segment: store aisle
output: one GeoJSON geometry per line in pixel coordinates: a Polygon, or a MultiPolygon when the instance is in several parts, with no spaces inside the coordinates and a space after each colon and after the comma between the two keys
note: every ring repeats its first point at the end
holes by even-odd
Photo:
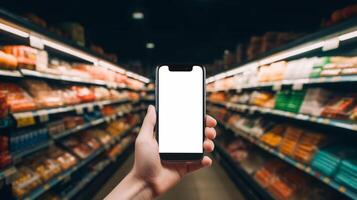
{"type": "MultiPolygon", "coordinates": [[[[185,177],[177,186],[172,189],[167,193],[158,199],[161,200],[177,200],[181,199],[190,200],[214,200],[218,199],[223,200],[237,200],[244,199],[242,194],[239,191],[234,184],[229,178],[217,161],[214,161],[211,168],[201,170],[185,177]]],[[[130,169],[132,165],[133,161],[133,153],[122,166],[123,167],[119,168],[101,189],[94,197],[93,200],[100,200],[104,198],[111,190],[114,187],[118,184],[123,177],[130,169]]]]}

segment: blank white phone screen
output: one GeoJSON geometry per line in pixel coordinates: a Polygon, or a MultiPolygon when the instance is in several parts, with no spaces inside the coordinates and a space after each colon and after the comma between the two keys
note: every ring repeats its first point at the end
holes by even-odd
{"type": "Polygon", "coordinates": [[[170,71],[168,66],[161,66],[159,69],[158,96],[159,108],[159,122],[158,126],[159,140],[159,153],[203,153],[203,122],[203,86],[204,82],[203,77],[203,69],[198,66],[193,66],[192,71],[170,71]]]}

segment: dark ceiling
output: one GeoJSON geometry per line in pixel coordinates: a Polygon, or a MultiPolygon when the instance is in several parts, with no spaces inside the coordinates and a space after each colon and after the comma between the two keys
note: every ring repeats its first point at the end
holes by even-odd
{"type": "Polygon", "coordinates": [[[269,0],[153,0],[149,1],[139,0],[103,0],[99,1],[51,0],[1,0],[2,7],[18,14],[32,12],[43,18],[50,24],[66,21],[73,21],[78,22],[85,26],[87,38],[104,47],[105,51],[116,53],[120,61],[140,60],[146,67],[146,72],[151,74],[152,68],[156,63],[177,62],[211,63],[215,59],[220,58],[225,49],[234,50],[238,43],[247,41],[250,36],[260,34],[270,30],[279,31],[288,31],[309,32],[318,29],[322,19],[328,17],[333,10],[351,4],[355,0],[269,0]],[[140,11],[144,13],[144,20],[132,20],[133,11],[140,11]],[[148,41],[155,43],[155,49],[149,50],[144,47],[148,41]]]}

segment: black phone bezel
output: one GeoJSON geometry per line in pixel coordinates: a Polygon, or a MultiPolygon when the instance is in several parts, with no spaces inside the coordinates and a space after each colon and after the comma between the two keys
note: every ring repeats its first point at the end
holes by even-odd
{"type": "MultiPolygon", "coordinates": [[[[205,85],[206,77],[206,72],[205,67],[201,65],[191,64],[168,64],[164,65],[160,65],[156,67],[155,93],[156,107],[156,114],[157,118],[156,127],[156,138],[160,146],[159,139],[159,91],[159,71],[160,67],[167,66],[168,66],[170,71],[192,71],[193,66],[197,66],[202,68],[203,74],[203,89],[202,87],[203,93],[203,110],[202,114],[203,126],[202,139],[203,137],[202,144],[204,141],[204,136],[206,120],[206,83],[205,85]]],[[[202,149],[202,153],[159,153],[160,155],[160,159],[163,161],[191,161],[200,160],[204,157],[203,156],[204,149],[202,149]]]]}

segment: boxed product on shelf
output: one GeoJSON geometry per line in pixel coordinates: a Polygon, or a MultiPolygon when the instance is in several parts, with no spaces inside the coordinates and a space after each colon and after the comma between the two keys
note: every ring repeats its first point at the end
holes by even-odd
{"type": "Polygon", "coordinates": [[[97,140],[95,136],[86,134],[86,132],[81,132],[80,135],[81,142],[82,142],[88,145],[92,150],[96,150],[100,148],[101,146],[100,142],[97,140]]]}
{"type": "Polygon", "coordinates": [[[54,160],[50,158],[44,157],[43,155],[39,154],[39,155],[34,157],[34,158],[24,162],[23,165],[28,166],[35,172],[40,176],[43,182],[46,182],[61,172],[62,170],[59,164],[54,160]]]}
{"type": "Polygon", "coordinates": [[[284,90],[277,93],[275,103],[275,109],[292,112],[294,113],[298,113],[303,102],[305,96],[305,92],[304,90],[300,91],[296,91],[284,90]]]}
{"type": "Polygon", "coordinates": [[[311,163],[312,168],[316,169],[317,171],[322,173],[325,175],[330,176],[334,175],[340,164],[342,160],[356,157],[357,153],[357,149],[352,146],[353,145],[337,144],[332,144],[325,147],[319,149],[315,154],[311,163]]]}
{"type": "Polygon", "coordinates": [[[91,130],[87,130],[82,134],[85,134],[92,138],[97,138],[102,144],[106,144],[110,143],[113,138],[108,133],[103,130],[99,129],[89,129],[91,130]]]}
{"type": "Polygon", "coordinates": [[[10,148],[11,152],[17,153],[20,152],[25,151],[29,148],[34,147],[37,145],[42,144],[46,142],[48,142],[49,137],[47,128],[40,128],[34,127],[36,128],[28,128],[22,129],[11,134],[10,137],[10,148]]]}
{"type": "Polygon", "coordinates": [[[299,142],[296,147],[294,154],[294,158],[300,161],[305,163],[309,163],[311,160],[314,154],[319,147],[321,145],[322,145],[325,140],[325,135],[318,133],[307,131],[302,135],[299,142]]]}
{"type": "Polygon", "coordinates": [[[33,110],[37,108],[37,106],[32,97],[24,90],[18,85],[13,83],[9,83],[1,82],[0,85],[0,93],[6,96],[6,102],[10,107],[10,111],[13,112],[17,112],[28,111],[33,110]]]}
{"type": "Polygon", "coordinates": [[[314,116],[320,116],[324,108],[324,107],[330,99],[333,93],[328,90],[321,88],[308,88],[307,91],[299,112],[304,114],[308,114],[314,116]]]}
{"type": "Polygon", "coordinates": [[[34,70],[36,69],[36,65],[38,50],[35,49],[27,46],[17,45],[5,45],[7,46],[3,46],[2,49],[5,53],[10,54],[11,54],[16,57],[17,61],[18,67],[28,69],[34,70]]]}
{"type": "Polygon", "coordinates": [[[63,120],[56,120],[58,121],[54,121],[46,124],[47,130],[48,128],[48,133],[51,135],[61,134],[61,133],[65,132],[66,128],[65,123],[63,120]]]}
{"type": "Polygon", "coordinates": [[[105,116],[110,116],[116,114],[116,110],[112,107],[114,106],[104,106],[101,110],[102,115],[105,116]]]}
{"type": "Polygon", "coordinates": [[[342,161],[341,162],[335,175],[335,177],[334,177],[337,182],[341,183],[346,186],[350,188],[355,191],[357,191],[357,175],[356,177],[357,169],[357,161],[356,157],[354,158],[348,158],[342,161]]]}
{"type": "Polygon", "coordinates": [[[22,84],[25,89],[32,95],[35,101],[39,108],[46,108],[59,107],[64,105],[64,103],[62,99],[62,94],[58,89],[57,91],[52,89],[45,81],[38,80],[34,80],[26,79],[28,80],[23,80],[22,84]]]}
{"type": "Polygon", "coordinates": [[[258,170],[256,172],[254,176],[255,180],[264,188],[267,188],[278,175],[279,174],[286,170],[288,167],[286,164],[281,161],[277,160],[273,160],[266,163],[258,170]]]}
{"type": "Polygon", "coordinates": [[[329,101],[328,103],[322,112],[321,115],[325,117],[331,118],[344,119],[348,119],[351,111],[355,105],[356,103],[356,96],[354,95],[347,95],[345,96],[337,96],[329,101]]]}
{"type": "Polygon", "coordinates": [[[70,153],[63,150],[57,147],[53,146],[47,150],[45,154],[47,158],[50,158],[56,161],[59,165],[63,171],[66,170],[75,165],[79,162],[78,161],[75,156],[74,156],[70,153]]]}
{"type": "Polygon", "coordinates": [[[63,118],[63,120],[65,124],[65,126],[67,130],[72,129],[79,125],[81,125],[85,123],[84,118],[81,116],[67,116],[63,118]]]}
{"type": "Polygon", "coordinates": [[[302,191],[302,188],[307,185],[307,180],[302,176],[301,172],[297,171],[296,169],[292,168],[281,174],[278,178],[274,179],[268,187],[267,189],[272,193],[274,197],[281,200],[294,198],[294,196],[298,195],[298,192],[302,191]]]}
{"type": "Polygon", "coordinates": [[[279,124],[275,126],[269,131],[260,137],[260,140],[265,143],[275,148],[279,146],[283,140],[284,134],[287,128],[287,125],[283,124],[279,124]]]}
{"type": "Polygon", "coordinates": [[[351,113],[350,118],[352,120],[357,120],[357,106],[355,106],[351,113]]]}
{"type": "Polygon", "coordinates": [[[95,86],[91,86],[90,88],[93,93],[94,93],[95,97],[95,98],[97,101],[104,100],[110,100],[110,94],[109,90],[104,87],[95,86]]]}
{"type": "Polygon", "coordinates": [[[4,52],[0,50],[0,69],[6,69],[13,70],[17,69],[18,64],[17,61],[16,57],[10,54],[4,52]]]}
{"type": "Polygon", "coordinates": [[[126,92],[120,92],[114,89],[111,89],[109,90],[110,94],[112,100],[118,100],[127,99],[128,97],[128,93],[126,92]]]}
{"type": "Polygon", "coordinates": [[[72,86],[71,89],[72,90],[76,92],[77,93],[77,97],[82,101],[80,102],[92,102],[96,100],[95,94],[87,87],[83,86],[72,86]]]}
{"type": "Polygon", "coordinates": [[[17,173],[14,175],[12,183],[12,191],[15,196],[19,198],[21,198],[28,193],[34,189],[42,184],[42,181],[39,174],[36,173],[29,168],[25,166],[22,166],[17,169],[17,173]]]}
{"type": "Polygon", "coordinates": [[[292,126],[288,126],[284,133],[284,137],[281,143],[279,148],[280,152],[289,156],[292,156],[299,141],[299,140],[303,133],[303,130],[299,128],[292,126]]]}
{"type": "Polygon", "coordinates": [[[9,140],[8,136],[2,135],[0,137],[0,169],[5,167],[7,166],[12,162],[11,155],[9,152],[9,140]]]}
{"type": "Polygon", "coordinates": [[[81,138],[77,136],[72,136],[64,141],[63,140],[63,145],[65,146],[72,152],[80,158],[83,159],[87,158],[93,151],[93,149],[79,139],[81,138]]]}
{"type": "Polygon", "coordinates": [[[236,93],[232,95],[229,101],[233,103],[246,104],[248,104],[251,98],[251,93],[249,92],[245,92],[241,93],[236,93]]]}
{"type": "Polygon", "coordinates": [[[7,95],[4,93],[0,92],[0,119],[2,119],[8,116],[10,106],[7,103],[7,95]]]}
{"type": "Polygon", "coordinates": [[[73,90],[67,88],[62,90],[62,96],[63,102],[67,105],[73,105],[78,104],[82,101],[81,100],[77,95],[77,92],[73,90]]]}
{"type": "Polygon", "coordinates": [[[104,129],[109,133],[114,137],[118,137],[119,136],[129,128],[130,128],[129,124],[127,123],[123,120],[117,120],[115,121],[114,121],[107,125],[108,126],[104,129]]]}
{"type": "Polygon", "coordinates": [[[208,99],[215,102],[224,102],[226,99],[226,93],[222,92],[218,92],[214,93],[211,93],[213,94],[209,95],[208,99]]]}
{"type": "Polygon", "coordinates": [[[262,107],[273,108],[275,104],[275,98],[274,93],[270,92],[260,91],[254,91],[251,95],[249,103],[253,105],[254,105],[262,107]]]}

